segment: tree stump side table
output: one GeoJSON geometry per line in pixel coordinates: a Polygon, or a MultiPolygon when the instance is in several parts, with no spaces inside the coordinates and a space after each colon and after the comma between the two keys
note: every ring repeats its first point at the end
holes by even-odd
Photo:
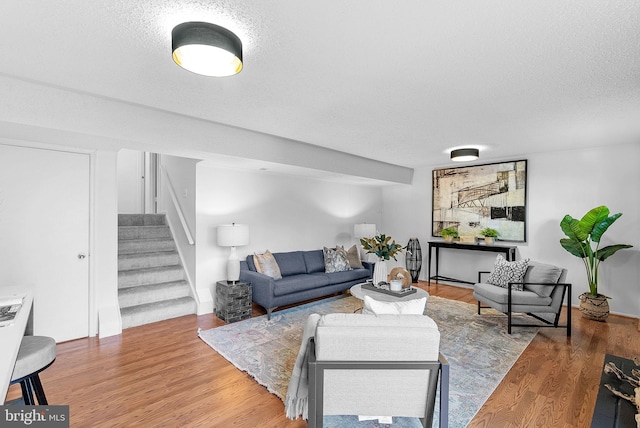
{"type": "Polygon", "coordinates": [[[246,319],[251,318],[252,289],[251,284],[240,282],[231,283],[227,281],[218,281],[216,284],[216,316],[226,322],[230,323],[246,319]]]}

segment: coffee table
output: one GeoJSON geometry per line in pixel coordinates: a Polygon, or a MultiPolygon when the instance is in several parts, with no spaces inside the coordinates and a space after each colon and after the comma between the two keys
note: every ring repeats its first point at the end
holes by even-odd
{"type": "Polygon", "coordinates": [[[364,297],[367,296],[375,300],[387,302],[407,301],[417,299],[424,297],[428,300],[429,294],[424,290],[420,288],[411,286],[416,290],[416,292],[406,296],[398,297],[391,295],[371,290],[363,289],[362,286],[364,284],[356,284],[350,288],[351,295],[364,302],[364,297]]]}

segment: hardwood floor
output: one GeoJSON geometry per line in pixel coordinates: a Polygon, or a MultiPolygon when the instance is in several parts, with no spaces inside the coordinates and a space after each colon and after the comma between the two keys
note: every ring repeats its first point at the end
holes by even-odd
{"type": "MultiPolygon", "coordinates": [[[[41,376],[50,404],[70,404],[71,427],[293,427],[306,427],[306,421],[291,421],[285,418],[281,401],[206,345],[197,335],[197,328],[206,329],[225,324],[214,315],[189,316],[125,330],[121,335],[105,339],[89,338],[58,344],[57,359],[41,376]]],[[[629,358],[640,353],[640,326],[637,319],[612,316],[604,323],[584,320],[574,308],[573,336],[567,340],[564,329],[542,329],[473,420],[468,427],[589,427],[597,393],[605,352],[629,358]]],[[[474,303],[470,289],[439,284],[428,287],[425,281],[419,285],[433,295],[474,303]]],[[[8,400],[20,397],[20,387],[14,384],[9,391],[8,400]]],[[[253,316],[263,315],[264,311],[254,306],[253,316]]]]}

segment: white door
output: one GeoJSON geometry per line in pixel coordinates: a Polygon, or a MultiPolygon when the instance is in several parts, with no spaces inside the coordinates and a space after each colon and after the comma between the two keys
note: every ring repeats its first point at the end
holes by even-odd
{"type": "Polygon", "coordinates": [[[53,337],[59,342],[89,336],[89,231],[90,155],[59,151],[0,145],[0,293],[3,285],[32,287],[34,294],[33,317],[33,334],[53,337]]]}

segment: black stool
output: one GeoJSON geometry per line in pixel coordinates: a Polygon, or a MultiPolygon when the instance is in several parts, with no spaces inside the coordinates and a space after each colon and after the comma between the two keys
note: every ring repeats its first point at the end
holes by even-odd
{"type": "Polygon", "coordinates": [[[39,405],[48,405],[44,391],[38,374],[52,364],[56,357],[56,343],[53,338],[44,336],[24,336],[19,349],[10,384],[21,383],[22,394],[25,405],[36,405],[33,395],[34,391],[39,405]]]}

